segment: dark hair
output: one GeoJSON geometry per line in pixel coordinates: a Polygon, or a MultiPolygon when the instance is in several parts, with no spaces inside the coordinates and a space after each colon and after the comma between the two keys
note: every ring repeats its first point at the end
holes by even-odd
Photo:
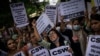
{"type": "Polygon", "coordinates": [[[100,15],[98,14],[93,15],[95,14],[93,14],[89,17],[91,17],[91,20],[95,20],[100,21],[100,15]]]}
{"type": "Polygon", "coordinates": [[[9,51],[8,44],[7,44],[9,40],[11,40],[15,41],[11,38],[10,38],[6,40],[6,47],[7,51],[9,51]]]}
{"type": "Polygon", "coordinates": [[[84,18],[86,17],[82,16],[81,17],[73,18],[72,20],[72,24],[77,20],[80,25],[83,25],[84,23],[84,18]]]}
{"type": "MultiPolygon", "coordinates": [[[[63,36],[56,30],[55,29],[51,29],[48,34],[52,31],[53,31],[59,36],[59,40],[60,46],[64,45],[64,40],[65,40],[63,36]]],[[[50,49],[56,48],[56,46],[49,38],[50,42],[49,40],[50,44],[51,42],[50,49]]]]}
{"type": "Polygon", "coordinates": [[[78,19],[79,18],[76,18],[72,19],[72,25],[76,20],[80,23],[78,19]]]}

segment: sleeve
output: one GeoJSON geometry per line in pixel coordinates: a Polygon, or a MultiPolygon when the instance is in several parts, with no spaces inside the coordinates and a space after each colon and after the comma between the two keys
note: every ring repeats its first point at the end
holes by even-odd
{"type": "Polygon", "coordinates": [[[40,40],[42,41],[38,42],[39,44],[40,45],[48,49],[50,49],[50,45],[52,45],[50,43],[44,40],[40,40]]]}

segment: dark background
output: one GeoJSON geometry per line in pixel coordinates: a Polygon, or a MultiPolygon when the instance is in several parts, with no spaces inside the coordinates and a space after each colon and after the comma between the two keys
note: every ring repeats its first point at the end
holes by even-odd
{"type": "MultiPolygon", "coordinates": [[[[10,23],[14,23],[13,22],[10,9],[9,5],[9,3],[10,5],[9,0],[0,0],[0,28],[2,28],[2,26],[6,26],[6,27],[10,25],[12,24],[10,23]]],[[[12,0],[12,4],[14,2],[16,2],[16,0],[12,0]]],[[[90,2],[90,0],[85,0],[86,2],[90,2]]],[[[61,2],[64,2],[66,0],[61,0],[61,2]]],[[[28,0],[28,1],[29,1],[30,0],[28,0]]]]}

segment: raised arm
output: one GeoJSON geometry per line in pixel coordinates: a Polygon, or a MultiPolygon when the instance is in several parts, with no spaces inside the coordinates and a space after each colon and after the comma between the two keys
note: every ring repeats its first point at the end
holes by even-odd
{"type": "Polygon", "coordinates": [[[60,31],[62,31],[62,33],[65,29],[65,25],[66,25],[64,21],[63,22],[64,17],[62,15],[60,18],[61,22],[60,27],[60,31]]]}
{"type": "Polygon", "coordinates": [[[35,20],[34,19],[32,23],[32,27],[34,30],[34,34],[38,41],[41,41],[41,39],[37,29],[35,20]]]}

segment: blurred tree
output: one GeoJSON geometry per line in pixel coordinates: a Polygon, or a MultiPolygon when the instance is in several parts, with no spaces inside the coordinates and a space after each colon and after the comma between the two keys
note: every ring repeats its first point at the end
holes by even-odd
{"type": "MultiPolygon", "coordinates": [[[[1,29],[4,25],[5,26],[9,27],[13,25],[13,19],[9,5],[10,4],[9,0],[0,0],[0,27],[1,29]]],[[[29,17],[30,14],[35,13],[40,13],[40,11],[43,11],[44,6],[46,3],[47,2],[43,2],[41,3],[37,2],[37,0],[11,0],[12,2],[11,3],[24,2],[24,3],[28,17],[29,17]]]]}

